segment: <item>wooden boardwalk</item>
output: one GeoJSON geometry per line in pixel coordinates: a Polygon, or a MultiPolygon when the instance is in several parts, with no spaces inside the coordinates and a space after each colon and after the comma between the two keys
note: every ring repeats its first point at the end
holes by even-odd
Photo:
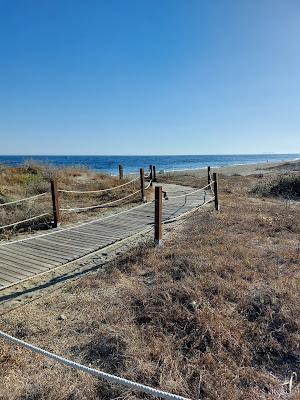
{"type": "MultiPolygon", "coordinates": [[[[125,211],[68,227],[64,226],[44,233],[33,235],[21,240],[0,243],[0,290],[18,283],[22,281],[73,261],[133,235],[152,228],[154,221],[154,201],[125,211]]],[[[167,192],[169,199],[163,201],[163,221],[171,220],[209,200],[212,196],[210,191],[199,191],[188,196],[180,196],[196,190],[193,188],[170,184],[163,184],[163,190],[167,192]]]]}

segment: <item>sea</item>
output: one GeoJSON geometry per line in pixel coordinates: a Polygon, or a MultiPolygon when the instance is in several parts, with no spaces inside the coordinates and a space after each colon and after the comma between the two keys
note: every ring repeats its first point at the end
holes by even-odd
{"type": "Polygon", "coordinates": [[[253,154],[249,155],[238,154],[234,155],[158,155],[136,156],[124,156],[116,155],[106,156],[60,155],[4,155],[0,156],[0,165],[17,166],[30,161],[46,164],[57,167],[83,166],[96,171],[107,173],[113,175],[117,175],[118,171],[118,165],[122,163],[125,174],[134,173],[138,172],[141,167],[148,169],[150,164],[155,165],[157,171],[181,171],[205,168],[209,165],[212,167],[218,167],[249,164],[267,162],[277,162],[300,159],[300,154],[253,154]]]}

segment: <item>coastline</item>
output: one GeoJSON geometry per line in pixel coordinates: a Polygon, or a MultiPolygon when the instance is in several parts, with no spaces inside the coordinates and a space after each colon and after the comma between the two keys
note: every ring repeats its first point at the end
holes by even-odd
{"type": "MultiPolygon", "coordinates": [[[[211,167],[212,171],[228,176],[237,174],[242,176],[262,174],[271,174],[277,172],[283,172],[292,171],[299,172],[300,159],[295,160],[276,162],[250,163],[246,164],[239,164],[216,167],[211,167]]],[[[172,170],[158,171],[158,175],[167,174],[194,174],[201,177],[207,175],[207,167],[201,167],[203,168],[192,169],[176,170],[172,170]]]]}
{"type": "Polygon", "coordinates": [[[215,169],[248,165],[265,164],[272,165],[284,162],[290,162],[300,159],[300,154],[294,153],[292,154],[279,154],[267,156],[259,154],[245,155],[187,155],[157,156],[153,155],[143,156],[65,156],[45,156],[0,156],[0,167],[17,167],[27,163],[46,165],[55,169],[70,168],[80,168],[87,169],[96,173],[102,173],[112,176],[118,176],[118,164],[123,165],[124,174],[132,176],[139,173],[139,170],[142,166],[146,172],[150,164],[156,166],[156,172],[163,171],[167,173],[191,171],[206,169],[208,165],[215,169]]]}

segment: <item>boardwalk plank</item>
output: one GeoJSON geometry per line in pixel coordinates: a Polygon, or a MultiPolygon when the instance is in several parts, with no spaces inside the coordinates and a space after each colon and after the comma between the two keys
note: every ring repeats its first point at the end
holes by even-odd
{"type": "Polygon", "coordinates": [[[50,257],[50,256],[46,254],[41,250],[34,250],[23,245],[17,245],[14,247],[10,247],[10,252],[14,253],[17,256],[22,259],[24,258],[33,261],[37,261],[38,264],[46,262],[47,263],[59,263],[65,260],[54,255],[50,257]]]}
{"type": "Polygon", "coordinates": [[[66,255],[71,256],[75,255],[79,253],[67,248],[63,248],[62,246],[55,244],[50,241],[49,242],[43,241],[40,239],[30,242],[28,242],[27,246],[32,248],[33,249],[42,249],[49,252],[54,252],[58,254],[59,255],[68,256],[66,255]]]}
{"type": "Polygon", "coordinates": [[[33,266],[38,270],[46,270],[55,265],[52,263],[44,263],[36,262],[36,260],[34,260],[17,255],[12,251],[8,250],[7,252],[1,251],[0,254],[1,259],[8,260],[15,262],[16,265],[33,266]]]}

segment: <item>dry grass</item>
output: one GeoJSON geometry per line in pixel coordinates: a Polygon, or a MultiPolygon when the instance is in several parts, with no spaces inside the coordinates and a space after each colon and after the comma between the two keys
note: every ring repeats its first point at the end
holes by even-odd
{"type": "MultiPolygon", "coordinates": [[[[28,162],[20,167],[13,167],[15,168],[0,166],[0,204],[19,199],[50,191],[50,179],[56,175],[59,183],[59,187],[68,190],[96,190],[116,186],[120,184],[119,178],[100,173],[93,172],[84,167],[68,168],[62,168],[58,169],[47,165],[28,162]]],[[[52,211],[52,206],[50,194],[45,197],[18,204],[4,207],[0,207],[0,213],[1,225],[6,225],[12,223],[45,213],[50,213],[51,215],[35,221],[22,224],[13,228],[9,228],[0,232],[0,238],[5,239],[10,238],[18,233],[41,229],[47,229],[51,227],[52,211]]],[[[65,194],[61,193],[60,200],[62,208],[68,208],[85,207],[108,202],[125,196],[139,189],[139,183],[136,182],[132,184],[111,192],[97,194],[73,195],[65,194]]],[[[63,223],[76,222],[87,218],[101,215],[106,209],[121,205],[117,202],[115,206],[77,213],[64,213],[63,218],[63,223]]],[[[138,201],[138,196],[128,199],[127,203],[134,203],[138,201]]]]}
{"type": "MultiPolygon", "coordinates": [[[[272,199],[264,201],[249,194],[249,190],[263,177],[220,177],[221,213],[207,209],[196,214],[173,233],[159,249],[147,243],[110,265],[106,269],[69,283],[60,291],[2,316],[1,329],[40,346],[85,364],[147,384],[196,399],[267,400],[300,398],[296,388],[290,395],[284,382],[295,371],[299,376],[300,354],[299,344],[300,320],[300,273],[299,269],[300,253],[300,215],[299,204],[291,204],[272,199]]],[[[1,341],[0,360],[0,391],[2,400],[57,399],[139,399],[148,397],[105,383],[55,364],[43,358],[1,341]]],[[[181,178],[177,176],[178,183],[183,183],[181,178]]]]}

